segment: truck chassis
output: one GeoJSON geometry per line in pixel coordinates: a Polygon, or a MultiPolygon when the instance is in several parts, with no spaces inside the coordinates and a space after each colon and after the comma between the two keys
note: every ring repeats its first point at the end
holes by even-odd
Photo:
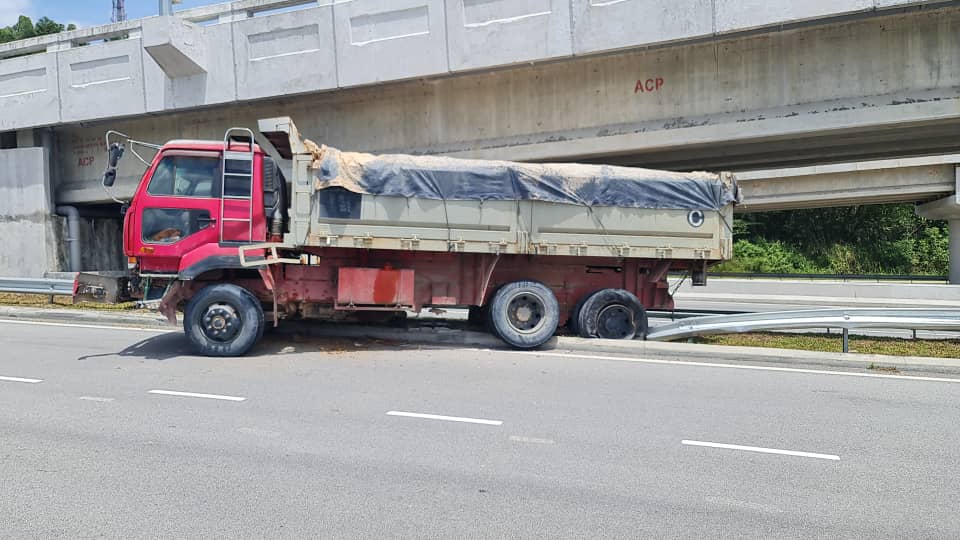
{"type": "MultiPolygon", "coordinates": [[[[278,324],[281,319],[382,320],[389,314],[405,314],[431,308],[470,308],[472,321],[483,324],[508,343],[517,347],[539,347],[565,323],[584,337],[626,339],[646,332],[646,309],[674,309],[665,277],[671,261],[635,259],[565,257],[561,256],[410,252],[340,248],[313,248],[295,252],[280,252],[285,259],[297,259],[303,264],[277,263],[246,269],[218,269],[189,280],[171,280],[160,310],[173,321],[178,308],[185,312],[185,331],[201,352],[212,355],[236,355],[247,351],[246,340],[233,340],[242,325],[278,324]],[[234,291],[230,299],[199,294],[210,286],[234,291]],[[255,303],[254,316],[241,314],[255,303]]],[[[251,332],[259,337],[262,327],[251,332]]]]}

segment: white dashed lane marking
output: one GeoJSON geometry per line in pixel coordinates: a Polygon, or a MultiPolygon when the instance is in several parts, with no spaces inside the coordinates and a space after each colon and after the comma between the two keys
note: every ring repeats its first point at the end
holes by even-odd
{"type": "Polygon", "coordinates": [[[436,420],[487,425],[498,426],[502,425],[503,421],[462,417],[458,417],[430,414],[395,411],[389,411],[385,414],[392,416],[407,417],[414,418],[436,420]]]}
{"type": "Polygon", "coordinates": [[[0,381],[10,382],[25,383],[34,384],[39,383],[44,381],[41,379],[34,379],[28,378],[12,377],[0,376],[0,381]]]}
{"type": "Polygon", "coordinates": [[[533,444],[551,445],[555,444],[555,441],[551,439],[538,438],[519,436],[509,436],[509,441],[533,444]]]}
{"type": "Polygon", "coordinates": [[[681,444],[689,446],[707,447],[712,448],[743,451],[759,453],[773,454],[829,460],[835,461],[839,461],[840,457],[835,455],[797,451],[768,448],[728,444],[687,440],[682,440],[681,444]]]}
{"type": "Polygon", "coordinates": [[[182,397],[200,398],[226,401],[239,402],[246,401],[245,397],[230,396],[222,395],[198,393],[163,390],[152,390],[147,393],[159,395],[182,397]]]}

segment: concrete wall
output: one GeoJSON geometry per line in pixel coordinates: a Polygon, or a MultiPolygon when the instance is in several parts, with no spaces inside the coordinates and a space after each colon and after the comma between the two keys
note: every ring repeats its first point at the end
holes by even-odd
{"type": "Polygon", "coordinates": [[[57,248],[58,244],[55,232],[55,220],[52,216],[52,198],[49,187],[49,178],[46,152],[41,148],[0,150],[0,230],[2,234],[2,248],[0,252],[0,276],[17,277],[41,277],[45,271],[58,270],[57,248]]]}
{"type": "Polygon", "coordinates": [[[56,123],[60,121],[59,86],[58,80],[59,74],[56,55],[34,55],[0,61],[0,108],[3,112],[0,116],[0,131],[12,130],[30,126],[56,123]]]}
{"type": "Polygon", "coordinates": [[[67,50],[58,54],[60,94],[60,117],[62,122],[68,122],[140,114],[146,111],[142,51],[139,39],[129,39],[67,50]]]}
{"type": "MultiPolygon", "coordinates": [[[[939,126],[958,125],[960,115],[960,9],[887,17],[652,50],[636,51],[434,80],[414,81],[277,100],[57,130],[61,146],[59,195],[64,202],[102,201],[104,194],[97,184],[103,166],[102,133],[108,128],[118,129],[142,140],[162,142],[173,138],[221,138],[224,129],[232,125],[255,126],[256,119],[289,114],[307,136],[319,142],[354,150],[422,152],[511,159],[601,158],[610,162],[631,151],[638,161],[674,152],[682,158],[696,155],[709,145],[729,155],[723,144],[744,139],[744,161],[761,157],[769,146],[790,157],[813,135],[837,132],[828,148],[863,135],[851,136],[851,130],[874,130],[888,143],[904,149],[914,142],[916,125],[926,122],[939,126]]],[[[117,186],[121,193],[131,193],[143,169],[131,156],[126,157],[117,186]]],[[[940,142],[960,141],[957,137],[937,137],[940,142]]]]}
{"type": "Polygon", "coordinates": [[[242,100],[276,95],[278,86],[282,86],[287,94],[300,93],[337,88],[337,65],[333,26],[333,10],[331,6],[320,8],[242,20],[234,24],[234,36],[237,89],[237,97],[242,100]],[[282,82],[277,80],[281,73],[282,82]]]}
{"type": "Polygon", "coordinates": [[[7,130],[175,110],[440,75],[670,43],[759,29],[776,31],[789,24],[854,15],[874,15],[899,6],[932,3],[900,0],[763,0],[304,0],[241,0],[177,13],[176,19],[154,17],[0,45],[0,130],[7,130]],[[296,9],[290,12],[272,13],[278,7],[296,9]]]}
{"type": "Polygon", "coordinates": [[[475,69],[493,65],[503,65],[572,55],[570,0],[463,0],[447,2],[447,22],[449,65],[451,71],[475,69]]]}
{"type": "Polygon", "coordinates": [[[574,48],[576,55],[634,46],[638,43],[662,43],[711,35],[714,31],[714,21],[713,0],[625,0],[621,1],[589,0],[573,0],[574,48]]]}
{"type": "Polygon", "coordinates": [[[716,0],[716,27],[719,32],[725,32],[762,27],[774,23],[794,22],[839,14],[869,10],[875,7],[875,0],[807,0],[800,2],[793,0],[716,0]]]}
{"type": "Polygon", "coordinates": [[[354,0],[334,5],[334,12],[339,85],[343,87],[441,74],[448,71],[444,6],[443,0],[354,0]]]}

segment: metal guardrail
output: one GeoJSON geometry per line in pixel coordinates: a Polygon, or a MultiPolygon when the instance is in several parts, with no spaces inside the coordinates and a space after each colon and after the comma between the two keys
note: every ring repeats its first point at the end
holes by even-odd
{"type": "Polygon", "coordinates": [[[838,328],[843,330],[844,352],[848,352],[849,330],[862,329],[943,330],[950,331],[960,331],[960,309],[822,309],[814,310],[750,313],[731,315],[715,315],[693,318],[653,328],[647,336],[648,341],[667,341],[707,335],[761,331],[796,330],[823,328],[838,328]]]}
{"type": "Polygon", "coordinates": [[[18,278],[0,277],[0,292],[8,293],[23,294],[62,295],[73,295],[75,281],[71,279],[24,278],[18,278]]]}
{"type": "MultiPolygon", "coordinates": [[[[918,282],[945,283],[949,281],[947,276],[913,275],[862,274],[778,274],[756,273],[726,272],[709,272],[708,278],[766,279],[777,280],[790,280],[837,281],[866,281],[889,282],[918,282]]],[[[685,274],[671,272],[669,276],[679,278],[685,274]]]]}
{"type": "Polygon", "coordinates": [[[692,309],[690,310],[647,310],[648,317],[654,319],[662,319],[679,320],[716,315],[736,315],[750,313],[754,312],[740,311],[708,310],[698,310],[692,309]]]}

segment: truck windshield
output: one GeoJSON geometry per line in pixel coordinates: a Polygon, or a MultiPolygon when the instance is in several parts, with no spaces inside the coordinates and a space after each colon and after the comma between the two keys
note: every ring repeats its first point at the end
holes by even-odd
{"type": "Polygon", "coordinates": [[[205,198],[219,197],[218,185],[220,162],[219,158],[209,157],[183,156],[167,156],[161,160],[154,173],[147,190],[150,195],[159,196],[175,196],[205,198]]]}

